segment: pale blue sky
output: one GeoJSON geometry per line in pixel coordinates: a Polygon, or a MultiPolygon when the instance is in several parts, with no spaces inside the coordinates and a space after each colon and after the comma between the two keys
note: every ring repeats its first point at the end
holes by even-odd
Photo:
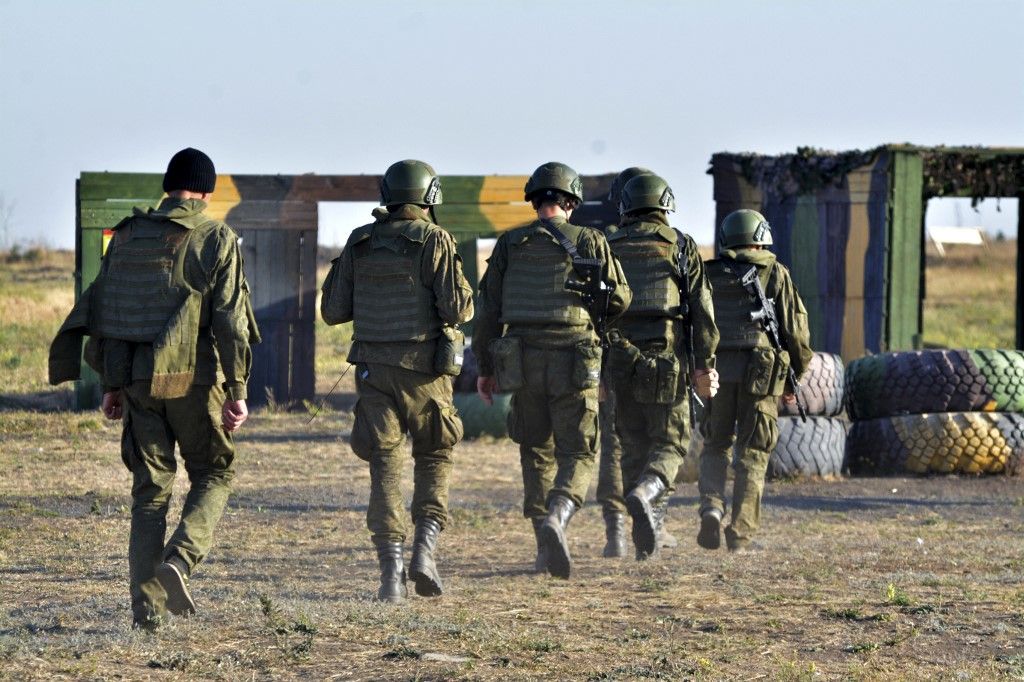
{"type": "MultiPolygon", "coordinates": [[[[155,3],[95,0],[0,0],[0,194],[16,204],[12,223],[18,240],[73,245],[75,179],[82,170],[162,171],[170,155],[187,145],[209,152],[221,173],[379,173],[397,158],[423,158],[447,174],[528,173],[544,160],[561,160],[586,173],[611,172],[633,164],[651,167],[668,179],[678,198],[677,224],[710,242],[714,211],[706,162],[714,151],[785,152],[803,144],[840,150],[895,142],[1024,146],[1023,2],[971,0],[688,2],[637,1],[329,2],[325,0],[155,3]]],[[[988,202],[982,214],[963,221],[1015,229],[1016,204],[988,202]]],[[[928,218],[955,225],[953,210],[932,211],[928,218]]],[[[358,220],[331,210],[325,220],[358,220]]]]}

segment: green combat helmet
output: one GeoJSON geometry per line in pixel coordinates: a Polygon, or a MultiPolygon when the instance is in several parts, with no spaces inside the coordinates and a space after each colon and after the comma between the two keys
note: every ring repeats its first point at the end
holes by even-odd
{"type": "Polygon", "coordinates": [[[416,160],[404,160],[392,164],[384,174],[380,187],[382,205],[413,204],[432,206],[442,204],[442,196],[440,180],[432,166],[424,162],[416,160]]]}
{"type": "Polygon", "coordinates": [[[611,185],[607,198],[611,202],[617,207],[620,202],[622,189],[629,180],[640,175],[644,175],[653,174],[653,171],[642,167],[630,167],[620,172],[611,185]]]}
{"type": "Polygon", "coordinates": [[[634,177],[626,182],[622,189],[619,206],[620,213],[625,214],[635,211],[653,209],[667,211],[675,211],[675,199],[671,189],[664,179],[654,174],[647,174],[634,177]]]}
{"type": "Polygon", "coordinates": [[[553,191],[559,191],[572,197],[582,203],[583,199],[583,188],[582,181],[578,173],[566,164],[555,162],[548,162],[537,168],[530,177],[525,186],[525,199],[529,201],[539,194],[553,195],[553,191]]]}
{"type": "Polygon", "coordinates": [[[770,225],[762,214],[756,211],[748,209],[740,209],[729,214],[722,222],[719,235],[720,249],[730,249],[747,245],[756,245],[767,246],[773,244],[770,225]]]}

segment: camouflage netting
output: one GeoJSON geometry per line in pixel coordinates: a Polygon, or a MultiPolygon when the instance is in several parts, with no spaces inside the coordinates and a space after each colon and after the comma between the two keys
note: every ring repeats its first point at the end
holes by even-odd
{"type": "Polygon", "coordinates": [[[974,207],[985,197],[1014,197],[1024,191],[1024,154],[1004,153],[988,151],[983,148],[949,149],[938,147],[921,150],[924,179],[924,194],[926,198],[946,196],[970,196],[974,207]]]}
{"type": "Polygon", "coordinates": [[[737,164],[744,179],[771,195],[782,197],[809,194],[826,187],[841,187],[847,175],[854,169],[871,163],[882,148],[837,152],[809,147],[798,147],[796,153],[769,156],[752,153],[716,153],[713,158],[731,160],[737,164]]]}

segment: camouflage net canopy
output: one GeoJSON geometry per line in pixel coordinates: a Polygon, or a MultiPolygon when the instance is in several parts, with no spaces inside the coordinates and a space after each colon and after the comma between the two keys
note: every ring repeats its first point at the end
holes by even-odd
{"type": "Polygon", "coordinates": [[[744,179],[776,198],[805,195],[828,187],[841,188],[850,171],[874,162],[880,152],[890,150],[917,152],[923,158],[924,198],[947,196],[971,197],[973,206],[986,197],[1015,197],[1024,191],[1024,150],[977,147],[918,147],[910,145],[884,145],[866,150],[851,150],[839,152],[808,147],[798,147],[796,152],[773,156],[750,153],[718,153],[712,157],[712,169],[716,159],[734,161],[744,179]]]}

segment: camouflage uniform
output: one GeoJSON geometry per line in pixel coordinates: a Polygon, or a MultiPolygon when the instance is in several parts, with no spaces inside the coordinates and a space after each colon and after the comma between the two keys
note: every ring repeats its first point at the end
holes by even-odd
{"type": "Polygon", "coordinates": [[[377,222],[355,229],[340,256],[335,259],[323,287],[322,317],[328,325],[354,321],[353,343],[347,360],[356,365],[357,400],[351,444],[354,453],[370,463],[371,487],[366,522],[383,563],[382,548],[399,552],[407,534],[400,483],[405,455],[401,447],[406,433],[411,434],[414,466],[414,491],[411,514],[418,531],[426,521],[440,533],[448,521],[448,491],[453,447],[463,436],[462,424],[453,405],[451,377],[435,370],[435,355],[445,327],[468,321],[473,315],[472,289],[464,277],[454,238],[432,221],[432,215],[418,205],[405,204],[373,210],[377,222]]]}
{"type": "MultiPolygon", "coordinates": [[[[516,349],[513,361],[519,376],[512,385],[500,367],[497,375],[499,390],[514,389],[509,424],[510,438],[519,443],[524,485],[524,516],[535,521],[535,530],[548,513],[551,502],[558,497],[568,498],[577,508],[582,504],[592,476],[598,436],[598,376],[601,353],[594,327],[579,295],[563,288],[571,273],[571,260],[564,249],[540,221],[500,234],[480,285],[479,310],[474,329],[473,350],[479,362],[481,378],[495,376],[497,358],[491,341],[516,349]]],[[[609,306],[609,317],[615,318],[628,306],[631,295],[623,273],[600,231],[574,225],[558,217],[546,220],[573,242],[583,258],[596,258],[603,262],[603,279],[616,287],[609,306]]]]}
{"type": "MultiPolygon", "coordinates": [[[[235,470],[232,437],[221,426],[221,409],[226,399],[244,401],[251,360],[250,343],[259,342],[236,235],[227,225],[204,216],[205,201],[166,198],[157,209],[136,212],[116,227],[97,279],[83,295],[75,309],[90,309],[88,328],[93,338],[87,351],[101,377],[105,392],[121,390],[124,403],[122,459],[133,475],[133,500],[129,550],[130,590],[135,624],[157,622],[164,614],[167,595],[156,577],[157,566],[174,558],[191,573],[211,548],[213,531],[224,510],[235,470]],[[166,518],[176,471],[175,443],[179,448],[191,484],[178,526],[165,544],[166,518]]],[[[75,311],[51,349],[51,381],[76,377],[60,376],[60,350],[74,326],[75,311]]]]}
{"type": "MultiPolygon", "coordinates": [[[[608,368],[614,369],[616,357],[628,343],[636,361],[625,360],[625,366],[632,366],[633,372],[620,372],[611,382],[616,398],[616,428],[623,444],[622,477],[627,491],[636,487],[644,476],[656,476],[665,487],[656,500],[659,506],[666,504],[674,488],[675,477],[689,446],[690,434],[687,360],[680,306],[679,253],[681,249],[686,264],[688,289],[686,296],[692,328],[694,369],[714,369],[718,333],[715,323],[710,287],[705,276],[703,261],[693,240],[670,227],[664,211],[655,210],[625,216],[617,229],[608,235],[610,247],[621,263],[634,294],[633,303],[614,328],[625,341],[611,344],[608,368]]],[[[637,520],[634,514],[634,536],[639,556],[650,553],[638,536],[637,520]]]]}
{"type": "Polygon", "coordinates": [[[700,511],[703,519],[708,511],[721,517],[725,510],[725,490],[727,471],[734,444],[739,440],[740,448],[736,461],[731,524],[724,530],[728,547],[734,550],[746,547],[759,525],[760,505],[768,461],[778,439],[777,402],[783,391],[792,392],[793,386],[784,387],[781,379],[766,388],[764,378],[767,374],[779,378],[779,355],[772,349],[759,323],[749,321],[755,306],[738,279],[754,265],[768,298],[774,301],[780,325],[780,336],[787,351],[783,359],[791,363],[798,378],[804,373],[812,356],[806,311],[787,269],[767,250],[738,248],[722,250],[719,259],[707,263],[707,271],[714,290],[715,315],[721,334],[717,364],[721,385],[705,425],[706,440],[701,457],[699,488],[701,496],[700,511]]]}

